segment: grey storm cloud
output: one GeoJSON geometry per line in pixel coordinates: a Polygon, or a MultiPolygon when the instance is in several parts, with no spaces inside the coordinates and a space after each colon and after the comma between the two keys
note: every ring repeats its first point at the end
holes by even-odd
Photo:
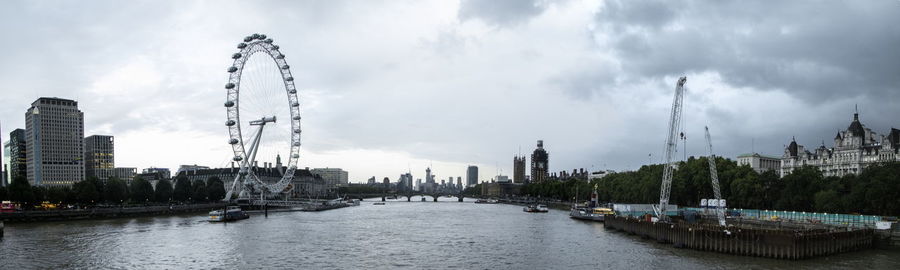
{"type": "Polygon", "coordinates": [[[768,1],[607,1],[603,10],[597,13],[598,31],[608,32],[612,47],[621,59],[624,71],[638,77],[650,77],[716,70],[730,84],[739,87],[751,87],[762,90],[783,90],[810,102],[819,103],[832,98],[863,96],[897,98],[900,91],[900,76],[896,75],[900,67],[900,27],[900,12],[897,1],[871,1],[864,4],[857,1],[791,1],[776,3],[768,1]]]}
{"type": "MultiPolygon", "coordinates": [[[[688,75],[685,117],[688,156],[704,154],[702,127],[709,124],[719,156],[731,157],[752,150],[777,156],[792,137],[812,148],[847,126],[858,103],[863,123],[880,134],[900,124],[900,49],[900,1],[654,1],[440,0],[436,1],[31,1],[9,1],[0,12],[0,49],[7,53],[0,70],[0,117],[4,132],[24,125],[24,112],[35,97],[52,96],[76,99],[85,113],[86,132],[117,135],[117,162],[137,166],[193,164],[216,166],[229,158],[224,125],[223,89],[235,44],[247,33],[267,33],[283,49],[301,91],[304,157],[345,151],[370,157],[389,156],[462,165],[441,171],[442,176],[462,174],[466,164],[479,164],[488,175],[498,166],[508,174],[513,154],[531,152],[537,139],[545,139],[554,171],[593,166],[621,170],[659,161],[675,79],[688,75]],[[186,149],[181,156],[157,149],[186,149]]],[[[373,175],[394,177],[408,168],[407,159],[373,168],[360,166],[384,161],[332,155],[328,162],[303,158],[304,166],[345,167],[361,180],[373,175]]]]}

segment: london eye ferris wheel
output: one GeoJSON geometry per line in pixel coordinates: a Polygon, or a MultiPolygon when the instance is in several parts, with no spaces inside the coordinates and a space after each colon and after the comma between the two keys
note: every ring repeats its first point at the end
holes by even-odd
{"type": "Polygon", "coordinates": [[[236,45],[240,52],[232,54],[233,64],[227,70],[229,78],[225,86],[227,93],[225,104],[227,119],[225,123],[229,133],[229,143],[233,152],[232,160],[240,165],[239,171],[227,192],[225,200],[230,200],[234,194],[238,194],[238,198],[248,198],[255,194],[275,194],[288,191],[298,163],[300,146],[301,120],[299,100],[291,71],[278,45],[274,44],[272,39],[263,34],[252,34],[236,45]],[[287,163],[277,169],[284,169],[276,179],[260,177],[261,172],[258,162],[277,157],[279,162],[282,155],[287,157],[287,163]]]}

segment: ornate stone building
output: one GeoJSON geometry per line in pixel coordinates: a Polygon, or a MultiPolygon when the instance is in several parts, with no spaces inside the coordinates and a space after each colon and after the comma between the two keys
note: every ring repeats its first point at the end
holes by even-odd
{"type": "Polygon", "coordinates": [[[539,183],[544,181],[549,180],[549,155],[547,151],[543,148],[543,140],[537,140],[537,149],[535,149],[531,157],[531,182],[535,183],[539,183]]]}
{"type": "Polygon", "coordinates": [[[846,130],[838,132],[834,139],[834,147],[826,148],[823,141],[822,145],[810,152],[793,140],[785,149],[781,161],[781,177],[789,174],[795,169],[805,165],[815,166],[826,176],[842,176],[848,174],[857,174],[867,166],[878,162],[900,161],[900,130],[892,128],[888,135],[879,135],[860,123],[858,113],[854,113],[854,119],[846,130]]]}

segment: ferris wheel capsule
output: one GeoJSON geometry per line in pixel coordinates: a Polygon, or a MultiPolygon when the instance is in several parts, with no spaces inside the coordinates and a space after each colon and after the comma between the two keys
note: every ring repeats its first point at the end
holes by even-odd
{"type": "Polygon", "coordinates": [[[227,100],[224,104],[225,107],[233,107],[235,103],[234,102],[229,100],[228,102],[227,100]]]}
{"type": "Polygon", "coordinates": [[[237,71],[237,67],[233,66],[229,67],[227,71],[230,73],[236,72],[237,71]]]}
{"type": "Polygon", "coordinates": [[[253,40],[254,39],[250,36],[245,37],[243,40],[245,42],[249,42],[253,40]]]}
{"type": "Polygon", "coordinates": [[[233,89],[235,86],[235,84],[233,83],[227,83],[225,86],[226,89],[233,89]]]}
{"type": "Polygon", "coordinates": [[[241,58],[241,54],[240,53],[236,53],[232,55],[233,60],[234,59],[238,59],[241,58]]]}
{"type": "Polygon", "coordinates": [[[266,38],[266,35],[264,34],[260,34],[259,36],[258,34],[258,39],[263,40],[267,39],[266,38]]]}
{"type": "Polygon", "coordinates": [[[245,43],[240,43],[236,46],[238,47],[236,48],[243,49],[248,45],[245,43]]]}

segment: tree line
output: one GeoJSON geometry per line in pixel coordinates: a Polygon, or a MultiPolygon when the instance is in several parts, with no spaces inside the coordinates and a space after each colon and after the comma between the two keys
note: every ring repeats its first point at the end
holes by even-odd
{"type": "MultiPolygon", "coordinates": [[[[738,166],[736,162],[728,159],[716,158],[716,164],[722,197],[727,200],[729,208],[739,208],[836,213],[852,213],[895,216],[900,215],[900,163],[896,162],[871,165],[857,175],[849,174],[842,177],[831,176],[825,177],[817,168],[809,166],[802,167],[783,177],[774,171],[758,173],[748,166],[738,166]]],[[[595,185],[601,202],[630,203],[658,203],[659,199],[663,165],[645,165],[636,171],[613,173],[603,178],[586,181],[573,179],[527,184],[522,189],[523,195],[571,201],[577,196],[579,201],[587,200],[595,185]]],[[[701,199],[713,197],[707,157],[692,157],[685,161],[679,162],[673,176],[670,199],[670,203],[682,206],[698,206],[701,199]]]]}
{"type": "Polygon", "coordinates": [[[0,187],[0,200],[8,200],[19,203],[26,209],[32,209],[39,206],[45,202],[56,204],[87,206],[102,205],[125,205],[178,202],[183,203],[195,203],[221,201],[226,195],[223,181],[217,177],[211,177],[206,181],[196,180],[192,182],[184,176],[179,176],[174,179],[174,186],[170,180],[159,180],[154,187],[151,183],[139,176],[135,176],[130,185],[120,179],[113,177],[103,180],[92,177],[76,183],[70,187],[64,186],[47,187],[43,186],[31,186],[23,176],[13,179],[8,187],[0,187]]]}

